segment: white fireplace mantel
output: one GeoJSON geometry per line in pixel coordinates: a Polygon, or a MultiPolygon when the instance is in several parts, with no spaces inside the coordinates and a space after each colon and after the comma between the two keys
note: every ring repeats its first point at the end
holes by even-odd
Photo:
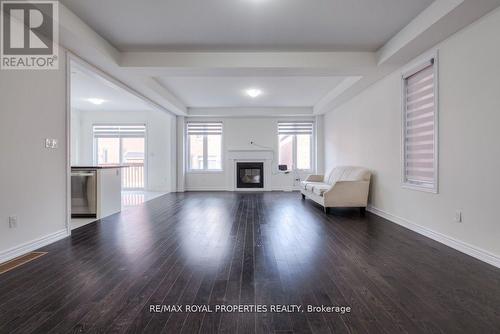
{"type": "Polygon", "coordinates": [[[266,150],[246,149],[236,149],[232,150],[227,150],[227,159],[232,160],[260,159],[260,161],[265,160],[274,160],[274,152],[271,150],[266,150]]]}
{"type": "Polygon", "coordinates": [[[230,191],[270,191],[271,187],[272,167],[274,159],[274,151],[265,149],[228,149],[226,156],[226,165],[228,172],[227,174],[229,179],[227,183],[230,191]],[[251,189],[246,188],[242,189],[236,187],[236,166],[237,162],[260,162],[264,163],[264,189],[251,189]]]}

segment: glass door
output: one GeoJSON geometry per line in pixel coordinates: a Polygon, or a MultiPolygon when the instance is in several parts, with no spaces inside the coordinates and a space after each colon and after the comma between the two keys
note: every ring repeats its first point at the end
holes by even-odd
{"type": "Polygon", "coordinates": [[[95,154],[94,154],[97,165],[102,165],[119,164],[128,166],[122,170],[122,189],[145,189],[145,150],[145,125],[94,125],[95,154]]]}
{"type": "Polygon", "coordinates": [[[96,138],[97,163],[97,165],[104,165],[119,164],[121,163],[120,154],[120,138],[111,138],[106,137],[102,138],[96,138]]]}
{"type": "Polygon", "coordinates": [[[144,189],[144,181],[145,177],[144,173],[145,159],[145,140],[143,136],[142,138],[121,138],[121,163],[129,167],[123,169],[122,176],[122,180],[123,188],[128,189],[144,189]]]}

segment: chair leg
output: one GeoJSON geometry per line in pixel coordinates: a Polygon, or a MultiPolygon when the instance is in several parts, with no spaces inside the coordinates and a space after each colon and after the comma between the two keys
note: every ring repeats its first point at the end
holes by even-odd
{"type": "Polygon", "coordinates": [[[302,196],[302,200],[305,200],[306,198],[307,197],[303,194],[301,194],[302,196]]]}

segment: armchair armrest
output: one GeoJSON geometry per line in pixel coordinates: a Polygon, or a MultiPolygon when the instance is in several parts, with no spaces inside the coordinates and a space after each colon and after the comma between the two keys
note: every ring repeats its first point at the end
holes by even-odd
{"type": "Polygon", "coordinates": [[[335,183],[331,189],[324,193],[325,206],[330,207],[366,207],[367,205],[370,181],[340,181],[335,183]]]}
{"type": "Polygon", "coordinates": [[[324,176],[322,175],[310,175],[304,180],[307,182],[322,182],[324,178],[324,176]]]}

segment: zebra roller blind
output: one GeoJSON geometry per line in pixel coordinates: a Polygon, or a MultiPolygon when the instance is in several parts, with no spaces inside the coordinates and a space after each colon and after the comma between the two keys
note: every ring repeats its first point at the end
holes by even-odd
{"type": "Polygon", "coordinates": [[[125,138],[123,137],[138,138],[145,137],[146,129],[145,125],[93,125],[93,133],[95,138],[115,138],[120,137],[125,138]]]}
{"type": "Polygon", "coordinates": [[[313,123],[311,122],[279,122],[278,125],[278,134],[281,135],[312,135],[313,131],[313,123]]]}
{"type": "Polygon", "coordinates": [[[436,66],[434,58],[409,74],[403,77],[404,85],[404,115],[403,133],[404,143],[403,147],[404,151],[404,164],[403,168],[404,178],[404,184],[416,188],[437,192],[438,177],[437,168],[437,119],[436,66]]]}
{"type": "Polygon", "coordinates": [[[190,122],[188,123],[187,124],[187,135],[221,135],[222,133],[222,123],[220,122],[190,122]]]}

